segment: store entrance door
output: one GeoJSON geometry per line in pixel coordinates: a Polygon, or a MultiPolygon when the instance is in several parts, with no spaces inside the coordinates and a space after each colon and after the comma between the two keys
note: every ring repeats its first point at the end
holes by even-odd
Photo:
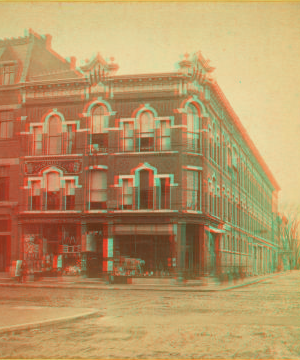
{"type": "Polygon", "coordinates": [[[5,235],[1,235],[0,238],[0,272],[4,272],[7,264],[7,236],[5,235]]]}

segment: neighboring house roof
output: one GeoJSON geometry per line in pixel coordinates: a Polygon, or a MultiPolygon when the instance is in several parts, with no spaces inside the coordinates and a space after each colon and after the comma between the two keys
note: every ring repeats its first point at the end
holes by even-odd
{"type": "Polygon", "coordinates": [[[76,61],[74,57],[70,62],[63,58],[51,48],[51,37],[48,35],[45,36],[39,35],[30,30],[28,34],[22,38],[17,38],[0,40],[0,62],[9,61],[18,61],[20,66],[21,74],[20,79],[17,81],[25,83],[33,81],[53,80],[53,81],[70,79],[75,80],[84,79],[84,76],[80,71],[76,70],[75,61],[76,61]]]}

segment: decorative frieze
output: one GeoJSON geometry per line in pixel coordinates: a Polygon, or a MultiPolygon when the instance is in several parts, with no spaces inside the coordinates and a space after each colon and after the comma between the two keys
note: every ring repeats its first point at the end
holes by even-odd
{"type": "Polygon", "coordinates": [[[26,94],[26,98],[29,99],[49,98],[56,97],[76,96],[80,96],[84,97],[85,95],[84,89],[60,89],[50,90],[48,89],[44,91],[43,90],[39,91],[27,92],[26,94]]]}
{"type": "Polygon", "coordinates": [[[50,159],[52,160],[32,161],[25,161],[24,166],[24,173],[27,175],[37,174],[44,168],[51,166],[55,166],[62,169],[64,173],[73,174],[77,174],[81,172],[82,170],[82,161],[80,160],[71,161],[73,160],[68,160],[50,159]]]}

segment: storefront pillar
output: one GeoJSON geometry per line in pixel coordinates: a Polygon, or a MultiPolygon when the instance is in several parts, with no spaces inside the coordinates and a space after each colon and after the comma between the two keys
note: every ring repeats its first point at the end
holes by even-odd
{"type": "Polygon", "coordinates": [[[222,271],[221,264],[221,253],[220,248],[221,236],[220,234],[216,234],[215,237],[215,271],[215,275],[219,275],[222,271]]]}
{"type": "Polygon", "coordinates": [[[176,237],[177,243],[177,277],[179,282],[182,282],[183,280],[185,269],[186,246],[186,223],[178,223],[177,226],[177,233],[176,237]]]}
{"type": "Polygon", "coordinates": [[[198,231],[199,247],[199,261],[200,267],[199,265],[200,273],[199,275],[203,275],[205,273],[206,265],[207,253],[206,255],[207,249],[205,242],[205,232],[204,225],[199,225],[198,231]]]}
{"type": "Polygon", "coordinates": [[[106,275],[111,275],[113,272],[114,249],[113,225],[113,223],[109,222],[111,223],[104,224],[103,227],[103,273],[106,275]]]}
{"type": "Polygon", "coordinates": [[[23,234],[22,223],[19,222],[18,225],[18,238],[14,248],[12,248],[12,259],[15,260],[23,260],[24,258],[24,243],[23,234]]]}

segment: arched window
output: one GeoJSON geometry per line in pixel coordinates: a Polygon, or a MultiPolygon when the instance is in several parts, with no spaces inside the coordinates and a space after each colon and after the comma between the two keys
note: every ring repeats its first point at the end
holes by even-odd
{"type": "Polygon", "coordinates": [[[154,151],[154,118],[152,113],[148,111],[146,111],[141,114],[139,119],[140,129],[140,151],[154,151]]]}
{"type": "Polygon", "coordinates": [[[53,171],[54,172],[49,172],[46,177],[47,195],[47,210],[60,210],[60,199],[61,195],[60,188],[60,178],[58,173],[53,171]]]}
{"type": "Polygon", "coordinates": [[[199,134],[200,126],[200,119],[198,109],[192,104],[190,104],[187,109],[187,149],[193,151],[197,151],[197,153],[200,149],[200,132],[199,134]]]}
{"type": "Polygon", "coordinates": [[[105,115],[106,111],[107,110],[103,107],[105,106],[95,106],[92,112],[92,133],[94,134],[101,133],[105,133],[108,126],[107,121],[107,116],[105,115]]]}
{"type": "Polygon", "coordinates": [[[61,121],[60,117],[56,116],[51,116],[49,120],[49,137],[48,150],[48,154],[52,155],[61,154],[62,150],[62,128],[61,121]]]}

